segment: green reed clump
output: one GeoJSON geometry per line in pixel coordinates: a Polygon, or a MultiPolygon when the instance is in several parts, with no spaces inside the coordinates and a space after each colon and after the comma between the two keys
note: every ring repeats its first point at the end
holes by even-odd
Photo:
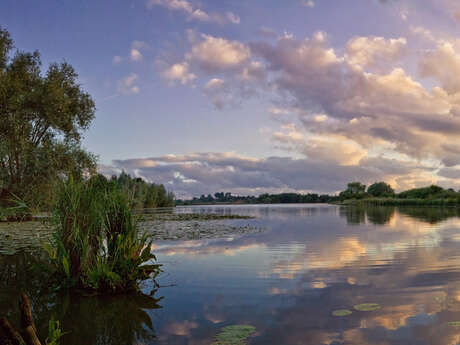
{"type": "Polygon", "coordinates": [[[131,208],[132,203],[127,194],[115,184],[106,183],[98,179],[91,179],[87,181],[70,178],[63,182],[58,193],[52,220],[55,232],[53,241],[44,247],[49,255],[51,272],[59,283],[59,287],[67,287],[97,291],[115,293],[138,289],[138,282],[150,277],[155,278],[160,271],[160,265],[150,263],[157,259],[151,252],[151,237],[145,234],[141,234],[131,208]]]}
{"type": "Polygon", "coordinates": [[[31,213],[29,208],[24,201],[17,197],[18,196],[13,195],[13,198],[7,202],[7,205],[4,204],[0,205],[0,221],[14,221],[31,220],[31,213]]]}

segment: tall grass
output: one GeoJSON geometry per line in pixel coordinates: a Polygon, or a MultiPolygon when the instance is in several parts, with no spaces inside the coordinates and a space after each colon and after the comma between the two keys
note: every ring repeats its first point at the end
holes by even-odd
{"type": "Polygon", "coordinates": [[[128,196],[115,184],[105,183],[98,179],[85,180],[70,178],[62,182],[57,197],[52,220],[55,231],[53,241],[44,247],[49,255],[51,270],[60,287],[66,287],[116,293],[139,289],[138,282],[150,277],[154,278],[160,271],[160,266],[153,262],[157,259],[151,252],[151,237],[140,233],[131,208],[132,203],[128,196]]]}

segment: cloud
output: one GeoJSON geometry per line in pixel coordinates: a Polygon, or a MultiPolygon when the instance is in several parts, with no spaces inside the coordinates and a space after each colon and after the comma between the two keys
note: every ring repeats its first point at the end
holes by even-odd
{"type": "Polygon", "coordinates": [[[439,41],[437,45],[436,49],[426,52],[419,66],[420,74],[424,77],[432,77],[440,81],[442,87],[449,93],[454,94],[460,91],[460,81],[458,77],[460,70],[460,40],[456,40],[452,42],[446,41],[439,41]]]}
{"type": "Polygon", "coordinates": [[[140,92],[140,88],[137,83],[139,78],[137,74],[133,73],[131,73],[131,74],[127,76],[119,81],[118,82],[118,88],[121,93],[126,94],[136,94],[140,92]]]}
{"type": "Polygon", "coordinates": [[[432,32],[429,30],[423,27],[419,26],[412,26],[411,25],[410,30],[412,34],[420,37],[427,41],[432,42],[436,41],[436,40],[432,32]]]}
{"type": "Polygon", "coordinates": [[[226,104],[230,102],[230,98],[232,97],[231,93],[226,84],[224,80],[219,78],[213,78],[207,82],[203,88],[204,92],[214,105],[218,109],[222,109],[226,104]]]}
{"type": "Polygon", "coordinates": [[[332,193],[343,189],[347,183],[353,180],[358,180],[369,183],[379,180],[386,179],[393,181],[403,175],[414,175],[429,174],[430,169],[414,163],[410,164],[380,157],[372,159],[363,159],[360,165],[344,165],[335,160],[314,159],[310,158],[298,159],[283,157],[256,158],[239,155],[235,153],[198,152],[185,155],[170,155],[137,159],[117,160],[110,166],[101,167],[101,172],[110,175],[122,170],[156,183],[163,183],[180,197],[188,197],[211,193],[218,191],[227,191],[238,194],[258,194],[266,192],[280,192],[293,191],[306,192],[310,191],[332,193]]]}
{"type": "Polygon", "coordinates": [[[143,55],[141,53],[138,49],[132,48],[130,52],[130,57],[131,61],[137,62],[142,60],[143,59],[143,55]]]}
{"type": "Polygon", "coordinates": [[[222,71],[238,67],[245,63],[250,57],[250,51],[248,47],[242,43],[212,36],[203,34],[200,42],[191,47],[191,51],[186,56],[187,60],[197,63],[200,67],[202,69],[210,73],[222,71]]]}
{"type": "Polygon", "coordinates": [[[241,21],[239,16],[238,16],[232,12],[227,12],[226,16],[229,21],[234,24],[240,24],[240,20],[241,21]]]}
{"type": "Polygon", "coordinates": [[[315,2],[312,0],[301,0],[301,4],[306,7],[312,8],[315,7],[315,2]]]}
{"type": "Polygon", "coordinates": [[[240,24],[240,18],[232,12],[227,12],[225,16],[217,13],[209,13],[200,8],[196,7],[192,2],[185,0],[147,0],[147,6],[150,10],[154,6],[161,6],[168,9],[172,11],[182,12],[188,16],[188,20],[194,20],[202,22],[213,22],[223,24],[227,21],[234,24],[240,24]]]}
{"type": "MultiPolygon", "coordinates": [[[[460,128],[460,121],[454,99],[442,88],[437,86],[430,91],[399,67],[394,68],[387,73],[369,71],[365,67],[375,65],[375,55],[382,59],[395,58],[399,55],[399,47],[406,45],[404,40],[384,41],[371,39],[362,40],[361,46],[371,45],[377,53],[385,52],[384,54],[368,55],[369,49],[364,56],[354,55],[355,60],[361,62],[358,69],[348,56],[341,56],[328,44],[326,34],[318,33],[301,41],[290,37],[282,37],[274,45],[262,41],[250,44],[252,55],[263,59],[271,76],[271,87],[282,97],[295,108],[300,108],[299,118],[308,132],[321,136],[340,135],[368,149],[384,148],[390,152],[394,152],[418,159],[434,159],[441,160],[454,158],[443,146],[446,140],[458,149],[459,145],[455,144],[460,128]],[[318,113],[323,113],[328,116],[328,121],[320,122],[314,121],[313,116],[318,113]],[[397,49],[387,49],[388,45],[397,49]]],[[[432,70],[424,67],[425,75],[437,74],[436,69],[432,70]]],[[[347,44],[352,46],[356,43],[353,39],[347,44]]],[[[456,59],[451,59],[452,65],[455,66],[456,59]]],[[[455,161],[460,164],[460,155],[455,161]]],[[[444,86],[450,85],[447,79],[444,86]]],[[[455,89],[451,86],[447,91],[455,89]]],[[[430,65],[428,60],[425,65],[430,65]]]]}
{"type": "Polygon", "coordinates": [[[136,62],[142,61],[143,57],[143,55],[141,52],[141,50],[147,49],[150,47],[145,43],[146,42],[134,40],[131,45],[130,56],[131,61],[136,62]]]}
{"type": "Polygon", "coordinates": [[[186,61],[182,63],[177,63],[167,68],[163,72],[163,77],[171,82],[178,82],[184,85],[188,84],[192,82],[196,79],[196,75],[189,71],[189,65],[186,61]]]}
{"type": "Polygon", "coordinates": [[[457,137],[460,132],[460,84],[455,76],[460,73],[460,40],[437,40],[430,32],[420,28],[411,28],[412,37],[424,37],[433,49],[418,51],[415,57],[406,38],[353,37],[341,47],[335,48],[330,43],[326,32],[317,32],[309,37],[299,38],[286,34],[275,39],[244,42],[208,35],[193,35],[190,48],[184,55],[184,61],[197,80],[203,78],[203,92],[218,110],[229,104],[240,104],[243,99],[261,95],[273,101],[270,110],[272,120],[278,121],[279,129],[266,130],[262,135],[267,135],[274,147],[296,157],[303,157],[307,160],[342,167],[347,166],[374,169],[363,164],[376,157],[393,157],[401,164],[411,166],[404,174],[376,174],[392,181],[395,185],[410,187],[433,182],[460,184],[459,180],[438,175],[433,170],[460,165],[460,144],[457,137]],[[409,60],[419,66],[419,74],[414,76],[403,68],[409,60]],[[429,77],[441,84],[428,89],[424,81],[429,77]]]}
{"type": "Polygon", "coordinates": [[[382,37],[356,37],[347,42],[346,48],[346,57],[350,63],[362,67],[373,67],[377,64],[388,62],[393,62],[399,60],[402,56],[407,43],[406,38],[392,39],[386,39],[382,37]]]}
{"type": "MultiPolygon", "coordinates": [[[[345,137],[338,135],[330,135],[326,137],[318,135],[313,135],[306,136],[303,131],[292,124],[282,126],[282,131],[277,131],[273,133],[272,140],[278,144],[277,148],[289,151],[299,152],[311,159],[341,165],[358,165],[363,158],[367,156],[367,151],[355,142],[345,137]],[[336,149],[340,146],[340,150],[336,149]]],[[[323,121],[321,115],[317,115],[317,121],[323,121]]]]}
{"type": "Polygon", "coordinates": [[[121,58],[123,57],[118,56],[114,56],[112,60],[112,64],[115,65],[117,65],[121,63],[123,59],[121,58]]]}

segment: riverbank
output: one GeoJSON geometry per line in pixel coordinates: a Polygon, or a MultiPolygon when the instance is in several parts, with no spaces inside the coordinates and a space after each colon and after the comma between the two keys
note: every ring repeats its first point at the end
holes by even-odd
{"type": "Polygon", "coordinates": [[[409,199],[395,198],[366,198],[364,199],[349,199],[341,201],[335,202],[333,203],[337,205],[348,206],[439,206],[456,207],[460,206],[460,200],[451,198],[439,199],[429,199],[413,198],[409,199]]]}

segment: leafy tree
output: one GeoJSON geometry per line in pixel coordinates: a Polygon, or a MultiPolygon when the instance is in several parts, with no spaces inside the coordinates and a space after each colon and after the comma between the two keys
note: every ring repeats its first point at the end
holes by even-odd
{"type": "Polygon", "coordinates": [[[132,203],[132,207],[136,209],[162,207],[170,207],[174,206],[174,200],[175,198],[173,193],[167,191],[163,184],[148,183],[141,178],[133,178],[128,174],[123,171],[119,176],[112,176],[111,181],[110,182],[119,186],[128,194],[132,203]]]}
{"type": "Polygon", "coordinates": [[[418,188],[413,189],[402,192],[398,195],[399,198],[406,199],[420,199],[437,198],[441,198],[446,195],[442,195],[444,194],[449,195],[452,193],[450,192],[445,190],[441,187],[434,185],[432,185],[428,187],[418,188]]]}
{"type": "Polygon", "coordinates": [[[81,146],[82,133],[87,130],[95,114],[95,105],[90,95],[83,91],[77,80],[77,75],[72,66],[65,62],[51,64],[46,71],[42,71],[40,56],[37,51],[30,53],[19,51],[13,52],[13,42],[8,32],[0,27],[0,202],[4,203],[11,198],[13,194],[35,206],[46,201],[51,196],[43,191],[50,191],[59,177],[66,174],[81,175],[86,171],[95,171],[95,156],[85,151],[81,146]]]}
{"type": "Polygon", "coordinates": [[[347,188],[346,190],[340,193],[340,198],[342,199],[361,198],[365,196],[366,185],[362,184],[359,182],[350,182],[352,183],[348,183],[347,188]]]}
{"type": "Polygon", "coordinates": [[[392,187],[388,184],[384,182],[376,182],[368,187],[367,192],[371,195],[375,197],[390,197],[395,195],[394,191],[392,187]]]}

